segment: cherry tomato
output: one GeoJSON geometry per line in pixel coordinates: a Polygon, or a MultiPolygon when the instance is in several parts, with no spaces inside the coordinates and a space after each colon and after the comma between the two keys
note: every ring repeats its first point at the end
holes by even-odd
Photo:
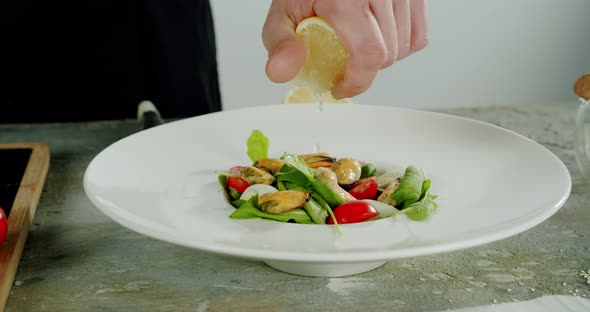
{"type": "Polygon", "coordinates": [[[6,214],[5,213],[1,207],[0,208],[0,245],[3,243],[6,237],[8,229],[7,220],[6,214]]]}
{"type": "Polygon", "coordinates": [[[234,188],[237,191],[241,193],[243,193],[250,185],[243,179],[239,177],[230,177],[232,176],[228,177],[228,187],[234,188]]]}
{"type": "MultiPolygon", "coordinates": [[[[355,200],[344,203],[335,208],[333,212],[336,219],[339,224],[354,223],[366,221],[371,219],[379,215],[379,213],[369,202],[360,200],[355,200]]],[[[333,224],[332,218],[328,215],[328,224],[333,224]]]]}
{"type": "Polygon", "coordinates": [[[230,168],[229,172],[237,176],[241,176],[242,171],[244,167],[245,166],[235,166],[231,168],[230,168]]]}
{"type": "Polygon", "coordinates": [[[362,179],[356,182],[348,192],[357,199],[373,199],[376,197],[378,190],[378,185],[377,178],[374,176],[362,179]]]}

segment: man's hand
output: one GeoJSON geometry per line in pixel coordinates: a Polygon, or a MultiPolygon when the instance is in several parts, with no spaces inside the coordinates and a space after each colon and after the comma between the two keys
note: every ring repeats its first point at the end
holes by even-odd
{"type": "Polygon", "coordinates": [[[295,33],[296,25],[304,19],[313,16],[318,16],[326,20],[333,28],[350,55],[343,79],[332,89],[332,94],[336,99],[355,96],[367,90],[371,85],[379,71],[426,47],[429,39],[425,0],[273,0],[262,33],[262,40],[269,54],[265,72],[271,81],[282,83],[292,80],[304,63],[306,54],[304,45],[295,33]]]}

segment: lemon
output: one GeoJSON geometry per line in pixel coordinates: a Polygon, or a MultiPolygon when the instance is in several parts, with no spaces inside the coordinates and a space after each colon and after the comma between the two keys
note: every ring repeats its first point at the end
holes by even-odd
{"type": "MultiPolygon", "coordinates": [[[[294,87],[289,90],[284,98],[283,102],[284,104],[303,103],[316,103],[317,101],[316,93],[309,87],[294,87]]],[[[321,94],[322,103],[353,103],[350,99],[346,98],[338,100],[334,99],[330,92],[328,91],[321,94]]]]}
{"type": "Polygon", "coordinates": [[[307,55],[305,63],[296,76],[292,81],[294,85],[312,88],[316,93],[322,93],[332,90],[337,81],[343,77],[345,66],[349,56],[348,52],[344,48],[332,27],[324,20],[318,17],[311,17],[304,20],[297,25],[296,32],[299,37],[303,40],[307,55]]]}

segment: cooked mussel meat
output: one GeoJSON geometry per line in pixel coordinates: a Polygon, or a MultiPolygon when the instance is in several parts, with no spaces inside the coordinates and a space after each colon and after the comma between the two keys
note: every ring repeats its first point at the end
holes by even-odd
{"type": "Polygon", "coordinates": [[[258,203],[261,209],[266,212],[276,214],[282,213],[287,211],[303,207],[307,202],[311,196],[311,194],[303,191],[289,190],[277,191],[279,192],[268,193],[263,195],[258,199],[258,203]]]}

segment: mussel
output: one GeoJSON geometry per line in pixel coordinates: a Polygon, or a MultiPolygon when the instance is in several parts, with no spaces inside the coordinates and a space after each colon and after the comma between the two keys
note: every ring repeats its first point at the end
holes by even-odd
{"type": "Polygon", "coordinates": [[[256,184],[264,184],[271,185],[275,180],[274,176],[267,172],[255,167],[250,166],[243,168],[241,176],[246,182],[251,185],[256,184]]]}
{"type": "Polygon", "coordinates": [[[259,197],[258,202],[261,209],[266,212],[276,214],[282,213],[287,211],[303,207],[311,197],[311,194],[303,191],[289,190],[284,190],[282,191],[274,192],[265,194],[259,197]]]}
{"type": "Polygon", "coordinates": [[[280,171],[285,162],[283,160],[274,158],[262,158],[254,163],[254,167],[261,169],[273,175],[280,171]]]}
{"type": "Polygon", "coordinates": [[[329,154],[324,152],[318,152],[320,153],[316,153],[299,155],[307,164],[308,166],[312,168],[327,167],[331,167],[334,163],[337,160],[329,154]]]}

